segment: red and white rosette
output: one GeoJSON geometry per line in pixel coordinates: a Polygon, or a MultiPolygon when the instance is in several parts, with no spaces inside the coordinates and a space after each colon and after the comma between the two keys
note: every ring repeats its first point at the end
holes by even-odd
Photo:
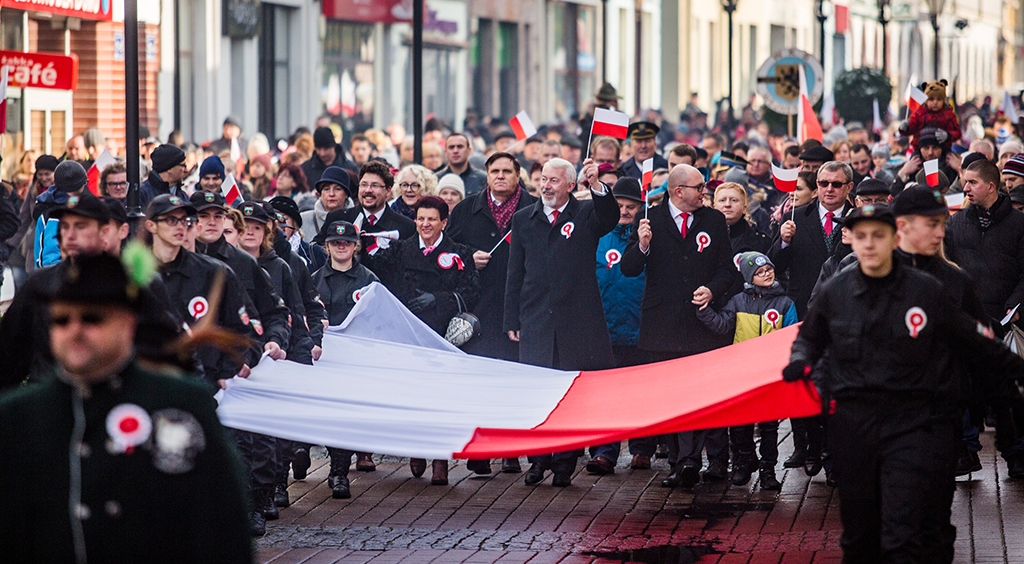
{"type": "Polygon", "coordinates": [[[774,329],[780,328],[780,323],[781,315],[777,310],[773,309],[769,309],[765,312],[764,317],[765,321],[774,329]]]}
{"type": "Polygon", "coordinates": [[[711,243],[711,238],[709,234],[704,231],[700,231],[696,236],[697,252],[702,253],[711,243]]]}
{"type": "Polygon", "coordinates": [[[209,308],[209,304],[205,297],[197,296],[190,300],[188,307],[188,311],[196,321],[208,313],[209,308]]]}
{"type": "Polygon", "coordinates": [[[464,263],[462,259],[458,254],[445,252],[438,255],[437,262],[439,267],[446,270],[451,269],[454,265],[460,271],[464,269],[464,263]]]}
{"type": "Polygon", "coordinates": [[[606,269],[610,270],[613,266],[621,261],[621,252],[616,249],[609,249],[606,253],[605,257],[606,263],[606,269]]]}
{"type": "Polygon", "coordinates": [[[574,230],[574,223],[570,221],[566,223],[561,227],[560,232],[566,239],[570,238],[574,230]]]}
{"type": "Polygon", "coordinates": [[[131,453],[135,448],[148,440],[152,431],[152,421],[146,410],[135,404],[126,403],[115,406],[108,414],[106,420],[106,427],[110,440],[111,451],[117,453],[131,453]]]}

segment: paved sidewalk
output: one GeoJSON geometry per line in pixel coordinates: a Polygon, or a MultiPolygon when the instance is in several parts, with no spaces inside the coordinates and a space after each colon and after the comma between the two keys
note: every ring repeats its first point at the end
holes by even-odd
{"type": "MultiPolygon", "coordinates": [[[[589,476],[581,465],[569,488],[552,488],[550,475],[539,487],[525,487],[522,474],[493,474],[489,477],[470,476],[463,462],[453,463],[447,487],[429,485],[430,469],[423,478],[412,478],[406,460],[380,456],[376,473],[351,472],[353,499],[333,501],[326,483],[328,467],[326,458],[316,458],[307,479],[289,484],[292,506],[281,510],[281,519],[268,524],[268,534],[257,542],[259,561],[277,564],[345,562],[407,563],[622,563],[840,563],[838,497],[824,482],[824,473],[810,479],[800,471],[778,469],[782,492],[761,491],[756,485],[756,474],[748,486],[736,487],[722,483],[701,485],[693,492],[663,488],[659,482],[668,474],[666,462],[660,459],[650,471],[628,470],[629,455],[624,452],[614,476],[589,476]]],[[[953,522],[958,528],[955,563],[1024,563],[1024,481],[1007,481],[1005,464],[996,457],[991,433],[983,434],[983,471],[959,482],[953,509],[953,522]]],[[[790,440],[783,438],[780,460],[791,452],[790,440]]]]}

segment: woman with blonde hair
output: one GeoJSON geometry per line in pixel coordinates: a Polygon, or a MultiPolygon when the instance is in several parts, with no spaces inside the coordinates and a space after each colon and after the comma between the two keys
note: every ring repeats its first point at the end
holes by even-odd
{"type": "Polygon", "coordinates": [[[420,165],[407,165],[395,177],[394,193],[395,199],[391,205],[394,211],[411,219],[415,218],[414,207],[424,195],[436,195],[436,189],[438,180],[435,174],[429,169],[420,165]]]}
{"type": "Polygon", "coordinates": [[[835,159],[834,160],[849,164],[851,161],[851,146],[850,142],[844,139],[833,143],[830,149],[834,155],[835,159]]]}

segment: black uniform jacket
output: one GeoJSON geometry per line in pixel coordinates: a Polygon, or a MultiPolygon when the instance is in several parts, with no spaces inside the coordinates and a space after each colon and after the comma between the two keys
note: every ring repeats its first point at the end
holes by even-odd
{"type": "MultiPolygon", "coordinates": [[[[635,158],[631,158],[625,162],[618,168],[625,176],[639,180],[642,178],[642,171],[641,167],[642,163],[638,163],[635,158]]],[[[669,164],[666,158],[658,154],[654,154],[654,171],[663,168],[668,168],[669,164]]]]}
{"type": "Polygon", "coordinates": [[[955,407],[961,399],[961,371],[952,369],[953,363],[968,359],[972,367],[990,372],[1002,378],[1020,378],[1024,371],[1024,361],[992,338],[988,330],[961,310],[939,280],[929,274],[894,261],[893,271],[883,279],[870,279],[857,268],[845,269],[826,283],[814,301],[792,347],[791,361],[813,365],[828,352],[831,369],[819,373],[825,392],[839,400],[846,398],[871,399],[883,394],[898,394],[908,402],[917,401],[955,407]]]}
{"type": "Polygon", "coordinates": [[[305,260],[300,257],[296,252],[292,251],[290,245],[280,232],[274,244],[274,249],[278,256],[285,259],[292,271],[302,299],[306,322],[310,338],[315,346],[321,346],[324,327],[322,322],[326,317],[324,306],[312,281],[311,273],[305,260]]]}
{"type": "Polygon", "coordinates": [[[348,270],[343,272],[334,270],[329,262],[313,274],[312,281],[325,307],[330,326],[336,326],[342,323],[355,305],[357,300],[356,292],[364,288],[373,282],[378,281],[378,277],[371,271],[357,262],[348,270]]]}
{"type": "Polygon", "coordinates": [[[260,337],[262,345],[273,340],[285,350],[289,346],[290,328],[288,324],[288,309],[267,273],[260,266],[252,256],[229,244],[222,236],[218,241],[208,245],[197,241],[196,246],[197,252],[222,262],[230,267],[255,307],[255,317],[260,319],[262,326],[260,337]]]}
{"type": "MultiPolygon", "coordinates": [[[[243,352],[243,360],[252,365],[256,365],[263,350],[255,344],[261,342],[259,332],[263,331],[261,319],[255,314],[251,301],[232,270],[222,262],[181,248],[176,258],[159,269],[169,297],[172,311],[189,326],[193,326],[208,313],[215,314],[217,326],[253,339],[254,345],[243,352]],[[217,272],[224,272],[224,283],[218,310],[211,313],[209,301],[217,272]]],[[[232,378],[242,366],[229,355],[210,347],[201,347],[198,356],[203,365],[207,381],[212,386],[216,386],[217,380],[232,378]]]]}
{"type": "Polygon", "coordinates": [[[520,361],[529,364],[569,370],[594,370],[614,367],[608,331],[594,266],[594,259],[599,239],[617,226],[619,216],[618,204],[606,186],[606,194],[581,203],[572,196],[554,225],[550,224],[541,200],[513,215],[505,301],[504,331],[520,331],[520,361]]]}
{"type": "MultiPolygon", "coordinates": [[[[769,257],[775,265],[778,275],[788,271],[787,292],[796,305],[799,318],[804,319],[810,297],[820,274],[822,265],[831,255],[826,245],[824,231],[819,215],[818,200],[814,199],[806,205],[796,209],[793,216],[797,228],[790,243],[784,247],[780,237],[776,238],[769,253],[769,257]]],[[[831,237],[834,251],[841,243],[841,229],[839,224],[835,222],[831,237]]],[[[848,204],[836,213],[836,217],[844,217],[852,207],[848,204]]]]}
{"type": "Polygon", "coordinates": [[[460,299],[462,311],[470,311],[476,303],[479,293],[479,282],[470,247],[453,242],[449,237],[443,237],[427,256],[419,246],[419,237],[415,236],[398,242],[368,258],[367,266],[377,273],[384,285],[405,304],[425,293],[433,294],[435,298],[434,304],[413,313],[441,335],[445,335],[450,319],[460,313],[460,299]]]}
{"type": "Polygon", "coordinates": [[[684,240],[666,203],[649,209],[652,236],[647,255],[640,251],[637,230],[642,216],[638,215],[620,265],[624,276],[637,276],[646,271],[646,283],[642,305],[638,345],[640,350],[677,353],[682,356],[704,352],[730,343],[732,339],[714,334],[696,315],[696,307],[691,303],[693,294],[701,285],[711,290],[714,300],[729,299],[726,295],[739,276],[733,260],[733,252],[725,219],[721,212],[708,207],[701,207],[692,212],[693,219],[687,230],[687,235],[684,240]]]}
{"type": "Polygon", "coordinates": [[[948,257],[966,271],[975,280],[983,304],[989,316],[995,320],[1001,319],[1007,311],[1024,301],[1024,215],[1013,208],[1008,197],[1002,194],[992,208],[992,225],[986,230],[982,230],[978,221],[978,210],[974,205],[958,212],[950,218],[946,233],[945,248],[948,257]]]}
{"type": "Polygon", "coordinates": [[[282,297],[289,311],[288,322],[290,329],[290,340],[286,350],[288,360],[309,365],[313,364],[311,352],[313,345],[309,330],[306,324],[306,315],[302,297],[294,274],[291,267],[271,249],[262,253],[257,261],[269,276],[278,292],[282,297]]]}
{"type": "Polygon", "coordinates": [[[201,386],[184,379],[148,373],[131,364],[109,380],[89,387],[86,393],[56,377],[9,392],[0,399],[0,478],[7,487],[6,500],[19,510],[0,512],[0,554],[9,562],[75,562],[73,527],[81,525],[88,562],[252,562],[252,551],[239,466],[215,413],[216,403],[201,386]],[[116,406],[139,408],[152,425],[147,439],[130,450],[107,448],[118,426],[108,419],[116,406]],[[80,508],[74,522],[68,509],[74,494],[71,461],[80,469],[80,508]],[[76,436],[76,410],[81,422],[81,436],[76,436]]]}
{"type": "MultiPolygon", "coordinates": [[[[464,346],[463,350],[470,354],[513,361],[519,361],[519,344],[510,340],[502,327],[505,309],[505,295],[509,256],[509,243],[496,244],[506,235],[509,228],[502,232],[496,224],[487,201],[490,196],[489,190],[485,190],[457,204],[450,216],[445,236],[456,242],[466,245],[474,252],[478,251],[489,252],[497,245],[486,267],[479,271],[480,295],[472,311],[481,321],[481,333],[464,346]]],[[[519,202],[516,209],[520,210],[532,206],[538,199],[520,188],[519,202]]]]}

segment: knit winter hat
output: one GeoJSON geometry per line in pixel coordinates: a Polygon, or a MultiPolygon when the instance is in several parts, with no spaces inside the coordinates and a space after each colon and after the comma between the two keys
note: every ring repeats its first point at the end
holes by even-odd
{"type": "Polygon", "coordinates": [[[1024,153],[1020,153],[1013,156],[1004,166],[1002,172],[1005,174],[1011,174],[1024,177],[1024,153]]]}
{"type": "Polygon", "coordinates": [[[88,183],[88,175],[82,165],[75,161],[62,161],[56,168],[54,172],[54,184],[57,190],[67,193],[75,192],[85,187],[88,183]]]}
{"type": "Polygon", "coordinates": [[[460,195],[465,199],[465,188],[464,181],[456,174],[447,174],[439,180],[435,190],[439,193],[442,189],[447,188],[453,189],[460,193],[460,195]]]}
{"type": "Polygon", "coordinates": [[[223,180],[226,177],[225,168],[221,159],[217,156],[211,156],[206,158],[200,166],[199,175],[200,179],[208,175],[216,175],[223,180]]]}
{"type": "Polygon", "coordinates": [[[941,78],[940,80],[927,83],[924,89],[925,93],[929,99],[937,99],[945,101],[946,99],[946,88],[948,84],[947,80],[941,78]]]}
{"type": "Polygon", "coordinates": [[[766,255],[758,252],[746,252],[739,255],[738,260],[738,265],[743,279],[745,283],[753,285],[753,279],[756,271],[766,265],[774,268],[774,265],[766,255]]]}
{"type": "Polygon", "coordinates": [[[151,154],[151,159],[154,171],[159,174],[167,171],[185,161],[185,154],[179,147],[169,144],[163,144],[154,149],[151,154]]]}

